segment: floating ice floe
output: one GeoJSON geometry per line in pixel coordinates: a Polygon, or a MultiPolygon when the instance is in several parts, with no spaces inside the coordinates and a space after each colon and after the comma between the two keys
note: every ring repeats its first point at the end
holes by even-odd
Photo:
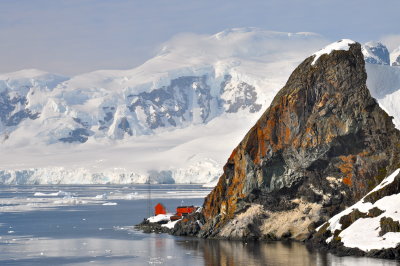
{"type": "Polygon", "coordinates": [[[84,200],[82,200],[78,198],[75,198],[71,197],[73,198],[65,198],[58,200],[54,201],[53,203],[57,205],[77,205],[88,204],[88,202],[84,200]]]}
{"type": "Polygon", "coordinates": [[[131,193],[125,196],[125,199],[128,200],[137,199],[138,197],[138,193],[136,192],[132,193],[131,193]]]}
{"type": "Polygon", "coordinates": [[[67,197],[71,197],[72,195],[72,193],[63,191],[57,191],[59,192],[50,193],[46,193],[38,192],[34,193],[34,195],[32,196],[39,197],[58,197],[62,196],[67,197]]]}
{"type": "Polygon", "coordinates": [[[102,204],[104,206],[114,206],[119,204],[115,202],[107,202],[102,204]]]}
{"type": "Polygon", "coordinates": [[[105,194],[99,194],[101,195],[97,195],[93,198],[103,200],[107,199],[107,195],[105,194]]]}

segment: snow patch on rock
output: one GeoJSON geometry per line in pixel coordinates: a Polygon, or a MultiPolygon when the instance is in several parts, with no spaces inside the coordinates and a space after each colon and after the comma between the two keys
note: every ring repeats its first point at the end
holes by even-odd
{"type": "Polygon", "coordinates": [[[148,219],[147,217],[147,221],[149,221],[151,223],[156,223],[164,221],[170,221],[170,216],[171,218],[172,214],[157,214],[159,215],[149,217],[148,219]]]}
{"type": "Polygon", "coordinates": [[[168,223],[160,225],[163,227],[165,227],[169,229],[173,229],[175,225],[179,220],[175,220],[177,221],[169,221],[168,223]]]}
{"type": "Polygon", "coordinates": [[[314,65],[322,55],[327,54],[329,55],[332,51],[339,50],[343,50],[348,51],[350,47],[350,45],[355,43],[355,41],[348,39],[343,39],[336,42],[330,44],[324,48],[313,54],[315,56],[311,64],[312,65],[314,65]]]}

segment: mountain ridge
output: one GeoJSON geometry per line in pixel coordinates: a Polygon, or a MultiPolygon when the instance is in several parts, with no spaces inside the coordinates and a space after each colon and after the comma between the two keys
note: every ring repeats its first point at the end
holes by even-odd
{"type": "MultiPolygon", "coordinates": [[[[56,176],[58,169],[84,169],[78,175],[86,182],[91,182],[84,173],[105,175],[101,182],[116,182],[115,173],[138,176],[131,182],[142,182],[149,171],[173,171],[186,168],[188,172],[197,171],[195,166],[204,159],[213,161],[212,176],[218,177],[224,161],[230,150],[272,100],[278,88],[282,87],[290,73],[303,58],[313,53],[327,43],[321,36],[308,33],[281,33],[249,28],[229,30],[212,35],[191,35],[179,37],[166,43],[163,52],[140,67],[133,70],[103,70],[75,76],[71,78],[55,75],[60,80],[56,86],[36,78],[39,74],[54,75],[36,70],[30,70],[12,73],[0,81],[0,89],[2,84],[14,84],[7,93],[2,94],[0,101],[7,102],[7,108],[1,112],[0,137],[2,169],[9,175],[23,177],[24,182],[47,182],[39,177],[39,173],[56,176]],[[148,161],[143,162],[142,157],[157,158],[156,167],[148,161]],[[50,162],[44,154],[51,154],[54,161],[50,162]],[[121,157],[125,160],[114,161],[113,156],[121,157]],[[176,146],[162,144],[164,139],[176,146]],[[149,145],[147,150],[143,152],[143,145],[149,145]],[[107,151],[100,155],[96,149],[107,151]],[[29,179],[24,173],[33,173],[29,179]],[[10,79],[19,75],[22,79],[10,79]],[[225,124],[223,129],[217,124],[225,124]],[[175,140],[171,135],[179,136],[175,140]],[[200,145],[200,140],[207,144],[200,145]]],[[[400,112],[396,100],[400,73],[393,66],[368,64],[372,80],[367,80],[373,94],[390,114],[394,116],[397,125],[400,112]]],[[[211,181],[209,172],[203,170],[204,182],[211,181]]],[[[4,177],[4,183],[13,181],[4,177]]],[[[176,180],[182,183],[182,178],[177,176],[176,180]]],[[[58,182],[69,182],[61,178],[58,182]]]]}

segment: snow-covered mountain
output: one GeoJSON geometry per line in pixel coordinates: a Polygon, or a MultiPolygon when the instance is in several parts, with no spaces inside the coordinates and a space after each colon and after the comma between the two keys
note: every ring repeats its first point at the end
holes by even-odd
{"type": "MultiPolygon", "coordinates": [[[[150,178],[155,182],[203,183],[211,181],[220,175],[224,161],[228,154],[270,103],[278,90],[283,86],[292,70],[305,58],[327,44],[323,37],[312,33],[290,33],[274,32],[253,28],[229,29],[214,35],[181,35],[164,44],[158,55],[136,68],[127,70],[101,70],[69,78],[36,70],[27,70],[0,75],[0,183],[144,183],[150,178]]],[[[377,43],[365,44],[364,54],[371,72],[391,75],[388,81],[377,74],[369,82],[373,92],[388,111],[398,119],[400,112],[393,104],[397,98],[399,71],[388,65],[384,45],[377,43]]]]}
{"type": "Polygon", "coordinates": [[[390,57],[389,52],[386,46],[379,42],[369,42],[365,43],[362,49],[363,55],[364,53],[365,61],[366,63],[377,64],[386,65],[390,65],[390,57]]]}
{"type": "Polygon", "coordinates": [[[31,142],[39,142],[43,144],[85,142],[89,139],[122,139],[128,136],[133,136],[154,134],[158,129],[186,127],[190,125],[205,124],[224,113],[236,113],[243,110],[253,113],[258,112],[270,96],[268,90],[260,91],[266,82],[270,86],[279,85],[287,75],[286,71],[295,65],[297,57],[315,49],[324,41],[320,36],[307,33],[292,34],[262,31],[255,29],[234,29],[209,36],[188,36],[165,44],[159,55],[137,68],[123,71],[98,71],[76,76],[69,79],[58,77],[51,74],[30,70],[1,75],[0,80],[2,87],[2,100],[6,107],[1,116],[2,138],[4,142],[13,143],[29,138],[31,142]],[[292,48],[306,43],[308,48],[297,51],[292,48]]]}
{"type": "Polygon", "coordinates": [[[123,71],[118,70],[98,71],[69,78],[60,77],[55,85],[53,79],[39,77],[53,75],[31,70],[3,75],[2,101],[7,108],[1,118],[1,183],[95,183],[145,182],[151,174],[153,180],[159,182],[207,182],[219,176],[224,159],[232,147],[247,130],[271,100],[300,60],[326,43],[322,37],[312,33],[283,33],[247,28],[227,30],[211,36],[187,35],[174,38],[165,44],[158,55],[137,68],[123,71]]]}
{"type": "Polygon", "coordinates": [[[389,54],[387,48],[382,43],[376,42],[367,42],[363,48],[363,52],[366,63],[366,68],[368,75],[367,84],[374,98],[376,98],[383,109],[388,113],[394,117],[394,122],[398,129],[400,127],[400,108],[398,104],[400,97],[400,68],[394,64],[390,65],[389,56],[391,59],[396,52],[396,50],[389,54]]]}

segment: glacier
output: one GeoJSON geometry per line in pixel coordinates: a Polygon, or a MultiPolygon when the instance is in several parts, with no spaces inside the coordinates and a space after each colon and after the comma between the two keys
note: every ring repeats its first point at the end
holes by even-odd
{"type": "MultiPolygon", "coordinates": [[[[303,59],[326,45],[328,41],[321,36],[313,33],[295,33],[275,32],[254,28],[239,28],[227,30],[213,35],[188,35],[176,37],[165,43],[158,54],[137,68],[125,70],[101,70],[70,77],[29,69],[0,75],[0,184],[101,184],[152,183],[215,183],[222,171],[222,165],[235,145],[254,123],[272,100],[278,90],[283,86],[291,72],[303,59]]],[[[400,125],[400,109],[395,105],[400,89],[400,68],[387,64],[387,55],[381,43],[367,43],[363,52],[367,63],[368,85],[373,95],[395,120],[396,126],[400,125]]]]}

